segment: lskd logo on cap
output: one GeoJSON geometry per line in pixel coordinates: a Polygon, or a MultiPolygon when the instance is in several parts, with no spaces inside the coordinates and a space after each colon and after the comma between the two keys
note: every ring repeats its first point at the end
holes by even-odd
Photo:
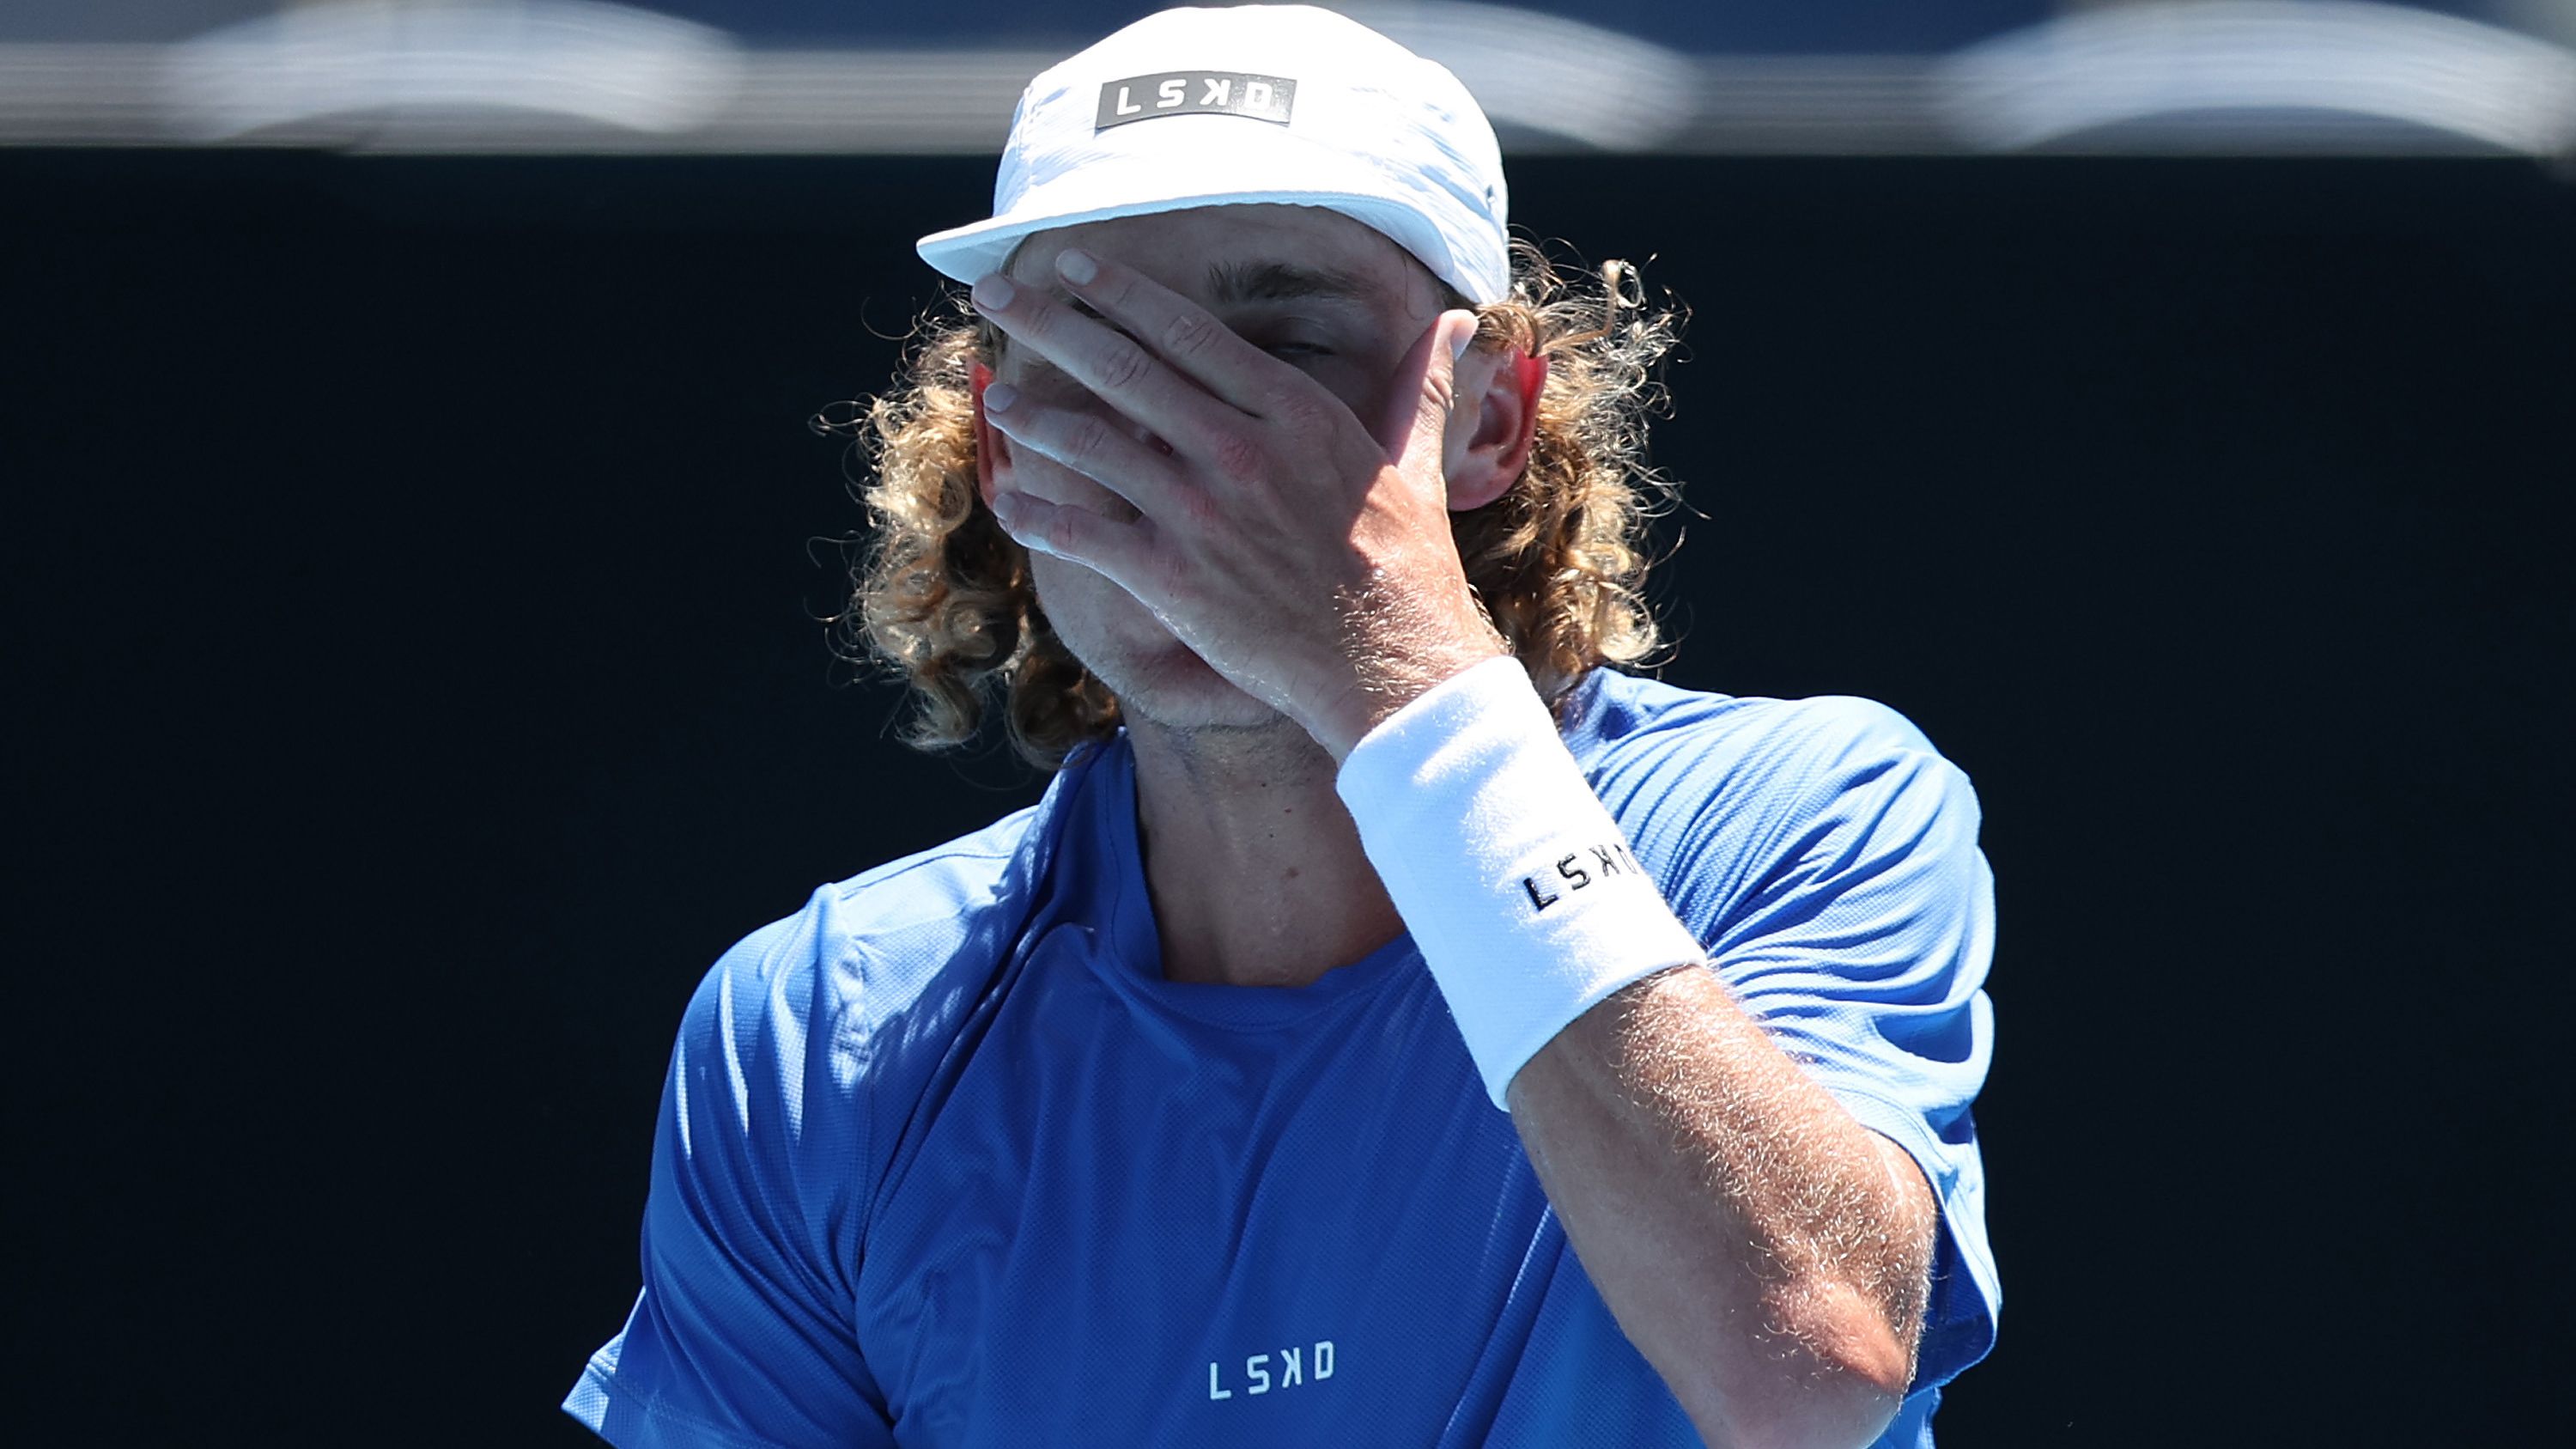
{"type": "Polygon", "coordinates": [[[1150,74],[1110,81],[1102,85],[1094,131],[1158,116],[1193,114],[1238,114],[1284,125],[1289,122],[1296,86],[1294,79],[1235,72],[1186,71],[1150,74]]]}

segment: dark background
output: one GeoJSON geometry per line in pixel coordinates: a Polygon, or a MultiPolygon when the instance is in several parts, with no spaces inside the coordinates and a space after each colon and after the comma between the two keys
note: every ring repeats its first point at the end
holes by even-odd
{"type": "MultiPolygon", "coordinates": [[[[844,592],[845,444],[805,430],[812,410],[881,386],[935,279],[909,252],[918,232],[984,214],[987,161],[389,160],[302,154],[0,153],[13,836],[10,1202],[20,1411],[80,1442],[583,1443],[553,1406],[630,1306],[654,1105],[682,1003],[719,951],[823,882],[945,838],[1034,797],[1004,756],[926,763],[890,741],[898,695],[833,662],[821,624],[844,592]]],[[[2523,162],[1563,160],[1518,163],[1515,216],[1591,257],[1634,257],[1695,311],[1655,454],[1700,513],[1660,592],[1682,644],[1667,678],[1740,695],[1866,694],[1904,710],[1977,782],[1999,888],[1996,1067],[1979,1109],[2006,1300],[1999,1350],[1951,1391],[1944,1444],[2489,1442],[2556,1406],[2570,1268],[2565,1197],[2570,650],[2569,421],[2576,373],[2576,189],[2523,162]]]]}

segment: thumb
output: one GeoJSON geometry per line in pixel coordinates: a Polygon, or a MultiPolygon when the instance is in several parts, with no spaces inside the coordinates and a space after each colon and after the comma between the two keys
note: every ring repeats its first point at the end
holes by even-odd
{"type": "Polygon", "coordinates": [[[1442,312],[1398,367],[1399,384],[1390,403],[1390,415],[1378,434],[1392,462],[1407,473],[1423,468],[1435,476],[1441,475],[1447,428],[1456,400],[1455,365],[1475,336],[1477,321],[1472,312],[1453,310],[1442,312]]]}

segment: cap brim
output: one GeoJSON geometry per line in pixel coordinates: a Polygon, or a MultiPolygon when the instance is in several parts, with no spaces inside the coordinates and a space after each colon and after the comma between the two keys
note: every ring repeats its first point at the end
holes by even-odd
{"type": "Polygon", "coordinates": [[[1480,283],[1451,251],[1445,238],[1415,208],[1370,192],[1329,184],[1364,179],[1367,171],[1326,153],[1304,156],[1300,167],[1317,184],[1264,190],[1175,187],[1169,179],[1169,164],[1146,158],[1102,158],[1070,171],[1061,183],[1030,194],[1010,213],[921,237],[915,248],[924,261],[946,276],[967,284],[1001,269],[1020,242],[1036,232],[1101,221],[1218,205],[1279,204],[1322,207],[1350,217],[1392,239],[1467,298],[1479,304],[1500,299],[1494,287],[1480,283]],[[1151,199],[1104,200],[1142,195],[1151,199]]]}

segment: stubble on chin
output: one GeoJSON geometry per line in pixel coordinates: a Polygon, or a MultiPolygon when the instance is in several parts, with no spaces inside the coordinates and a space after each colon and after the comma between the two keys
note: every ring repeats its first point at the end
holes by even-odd
{"type": "Polygon", "coordinates": [[[1264,732],[1283,726],[1294,727],[1287,718],[1226,680],[1193,651],[1167,637],[1156,646],[1136,649],[1123,656],[1103,660],[1104,668],[1085,663],[1119,701],[1122,715],[1132,728],[1149,727],[1165,733],[1213,731],[1264,732]]]}
{"type": "Polygon", "coordinates": [[[1122,718],[1132,727],[1149,725],[1164,729],[1261,729],[1285,718],[1237,688],[1177,639],[1143,606],[1106,579],[1057,560],[1035,558],[1032,572],[1039,606],[1060,643],[1119,701],[1122,718]]]}

